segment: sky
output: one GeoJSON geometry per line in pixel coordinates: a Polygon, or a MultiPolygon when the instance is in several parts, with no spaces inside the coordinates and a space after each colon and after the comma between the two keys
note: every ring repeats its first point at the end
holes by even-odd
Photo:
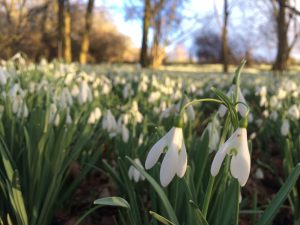
{"type": "MultiPolygon", "coordinates": [[[[189,1],[183,14],[189,17],[194,17],[200,19],[210,15],[209,24],[201,23],[190,20],[183,21],[182,27],[185,27],[186,35],[180,43],[184,45],[187,50],[192,49],[195,35],[197,30],[198,30],[203,26],[210,26],[218,30],[220,30],[222,19],[215,14],[222,16],[224,0],[189,0],[189,1]]],[[[131,39],[134,46],[139,48],[141,46],[142,32],[142,24],[141,20],[126,20],[124,5],[133,2],[140,2],[140,0],[95,0],[97,6],[103,6],[107,8],[112,17],[114,23],[120,32],[126,35],[131,39]]],[[[253,35],[253,32],[258,32],[258,27],[266,18],[263,14],[258,17],[254,17],[257,13],[256,11],[248,8],[247,10],[241,10],[242,7],[236,7],[239,2],[247,2],[242,0],[233,0],[228,2],[232,8],[230,16],[230,26],[233,28],[230,32],[240,33],[245,32],[249,32],[249,35],[253,35]],[[234,28],[243,25],[244,20],[248,15],[256,21],[250,21],[252,27],[247,31],[240,30],[234,28]]],[[[260,46],[258,50],[254,50],[255,54],[273,58],[276,52],[274,46],[260,46]]],[[[166,49],[167,53],[173,50],[177,43],[174,43],[166,49]]],[[[296,0],[296,8],[300,9],[300,0],[296,0]]],[[[300,53],[294,52],[299,57],[300,59],[300,53]]]]}
{"type": "MultiPolygon", "coordinates": [[[[114,22],[120,32],[130,37],[135,47],[141,47],[142,33],[142,25],[141,21],[135,20],[126,20],[125,12],[123,7],[126,2],[130,2],[130,0],[109,0],[110,1],[102,0],[96,0],[96,6],[104,6],[108,9],[112,16],[114,22]]],[[[188,16],[200,14],[198,13],[201,12],[201,14],[206,13],[213,10],[213,6],[212,2],[217,0],[190,0],[188,6],[186,15],[188,16]]],[[[131,0],[133,2],[138,0],[131,0]]]]}

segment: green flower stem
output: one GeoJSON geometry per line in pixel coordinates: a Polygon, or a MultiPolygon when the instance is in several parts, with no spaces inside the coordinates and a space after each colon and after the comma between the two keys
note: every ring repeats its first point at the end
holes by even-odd
{"type": "Polygon", "coordinates": [[[182,117],[182,115],[185,109],[190,106],[193,105],[203,102],[213,102],[221,104],[224,104],[224,102],[220,100],[211,98],[206,98],[204,99],[197,99],[190,102],[189,102],[182,107],[180,111],[179,116],[182,117]]]}
{"type": "Polygon", "coordinates": [[[206,191],[206,195],[205,195],[203,207],[202,212],[205,219],[206,219],[207,214],[210,200],[211,196],[214,183],[215,177],[211,176],[210,175],[208,186],[206,191]]]}
{"type": "Polygon", "coordinates": [[[239,206],[240,190],[240,186],[238,182],[236,182],[237,187],[236,198],[237,199],[236,204],[235,220],[235,223],[233,224],[238,225],[239,223],[239,206]]]}

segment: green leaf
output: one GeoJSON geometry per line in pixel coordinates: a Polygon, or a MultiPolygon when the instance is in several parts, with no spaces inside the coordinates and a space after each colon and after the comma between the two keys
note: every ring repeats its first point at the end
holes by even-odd
{"type": "Polygon", "coordinates": [[[208,223],[205,218],[203,214],[197,205],[191,200],[189,202],[193,209],[195,213],[196,217],[197,218],[199,223],[203,225],[208,225],[208,223]]]}
{"type": "Polygon", "coordinates": [[[265,225],[270,224],[276,213],[280,208],[280,207],[287,197],[297,181],[300,174],[300,163],[298,163],[289,176],[286,180],[285,182],[268,207],[265,211],[260,219],[257,224],[258,225],[265,225]]]}
{"type": "Polygon", "coordinates": [[[152,216],[157,220],[163,224],[168,225],[176,225],[164,217],[152,211],[151,211],[149,212],[151,216],[152,216]]]}
{"type": "Polygon", "coordinates": [[[94,201],[94,204],[104,206],[112,206],[125,208],[130,209],[130,206],[128,202],[124,199],[120,197],[108,197],[104,198],[98,199],[94,201]]]}
{"type": "Polygon", "coordinates": [[[126,156],[126,160],[127,158],[133,166],[145,177],[155,190],[159,196],[169,216],[169,217],[173,223],[179,225],[179,223],[174,210],[171,205],[166,195],[163,190],[157,182],[139,165],[134,162],[130,157],[126,156]]]}

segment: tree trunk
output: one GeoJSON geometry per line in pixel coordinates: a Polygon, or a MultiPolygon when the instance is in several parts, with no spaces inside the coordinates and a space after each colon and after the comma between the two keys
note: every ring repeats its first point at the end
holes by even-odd
{"type": "Polygon", "coordinates": [[[64,12],[64,43],[63,41],[64,47],[64,57],[67,63],[71,63],[72,61],[72,55],[71,38],[71,23],[70,8],[70,4],[69,0],[66,0],[66,6],[64,12]]]}
{"type": "Polygon", "coordinates": [[[150,25],[151,15],[151,9],[150,0],[145,0],[144,3],[144,11],[143,24],[143,28],[142,43],[140,55],[140,63],[142,67],[147,67],[148,65],[148,53],[147,55],[148,49],[148,33],[150,25]]]}
{"type": "Polygon", "coordinates": [[[68,63],[72,62],[71,35],[71,24],[70,9],[70,5],[69,0],[58,0],[58,5],[59,9],[58,14],[58,58],[62,58],[68,63]]]}
{"type": "Polygon", "coordinates": [[[163,48],[162,50],[160,46],[161,32],[161,25],[162,21],[161,20],[161,15],[160,17],[159,13],[155,19],[155,23],[154,36],[152,50],[152,66],[153,68],[157,68],[161,65],[164,58],[164,54],[163,48]]]}
{"type": "Polygon", "coordinates": [[[89,48],[89,35],[92,23],[92,13],[94,4],[94,0],[89,0],[87,7],[85,18],[85,31],[84,31],[82,40],[80,56],[80,62],[81,64],[85,64],[87,63],[87,59],[89,48]]]}
{"type": "Polygon", "coordinates": [[[276,19],[277,21],[277,54],[275,62],[273,65],[273,70],[276,71],[282,71],[287,69],[288,52],[287,33],[288,27],[286,21],[286,12],[285,10],[286,0],[278,0],[279,4],[279,11],[276,19]]]}
{"type": "Polygon", "coordinates": [[[222,55],[223,71],[224,73],[228,73],[228,43],[227,32],[228,18],[229,14],[228,7],[228,0],[224,0],[224,21],[222,31],[222,55]]]}
{"type": "Polygon", "coordinates": [[[64,19],[64,0],[58,0],[58,58],[61,59],[63,58],[63,43],[64,19]]]}

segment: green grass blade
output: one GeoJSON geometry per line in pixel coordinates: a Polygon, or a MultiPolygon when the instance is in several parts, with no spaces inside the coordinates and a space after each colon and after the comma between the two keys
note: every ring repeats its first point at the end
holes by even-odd
{"type": "Polygon", "coordinates": [[[157,220],[163,224],[168,225],[176,225],[164,217],[160,215],[159,214],[152,211],[151,211],[149,212],[151,216],[152,216],[157,220]]]}
{"type": "Polygon", "coordinates": [[[300,163],[298,163],[291,173],[287,179],[268,207],[265,211],[260,219],[257,224],[258,225],[265,225],[270,224],[276,213],[279,209],[282,204],[288,196],[298,179],[300,174],[300,163]]]}
{"type": "Polygon", "coordinates": [[[94,201],[94,204],[104,206],[113,206],[125,208],[130,209],[130,206],[128,202],[124,199],[120,197],[108,197],[104,198],[98,199],[94,201]]]}
{"type": "Polygon", "coordinates": [[[171,221],[175,224],[179,225],[179,223],[174,210],[171,205],[166,195],[163,190],[160,186],[145,170],[139,165],[135,163],[132,159],[127,156],[126,157],[135,168],[145,177],[155,190],[159,196],[168,214],[171,221]]]}

